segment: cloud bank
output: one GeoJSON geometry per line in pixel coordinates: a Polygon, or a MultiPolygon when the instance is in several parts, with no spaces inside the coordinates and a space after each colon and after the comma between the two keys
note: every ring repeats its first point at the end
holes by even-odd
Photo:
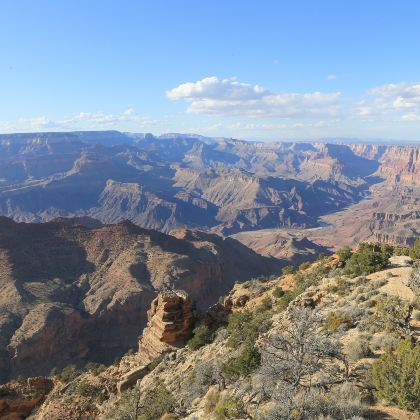
{"type": "Polygon", "coordinates": [[[340,92],[325,93],[319,92],[305,93],[273,92],[261,86],[239,82],[235,78],[223,79],[213,76],[194,82],[184,83],[166,92],[167,97],[174,101],[185,100],[188,104],[187,111],[191,113],[225,116],[296,118],[336,116],[339,110],[339,104],[340,92]]]}

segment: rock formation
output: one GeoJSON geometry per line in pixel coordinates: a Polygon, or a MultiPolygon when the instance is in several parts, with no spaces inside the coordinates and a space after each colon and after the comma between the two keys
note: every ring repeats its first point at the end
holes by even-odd
{"type": "Polygon", "coordinates": [[[20,420],[28,417],[34,409],[42,404],[46,396],[52,389],[54,385],[51,379],[43,377],[33,377],[24,382],[15,381],[6,385],[0,385],[0,418],[4,420],[20,420]]]}
{"type": "Polygon", "coordinates": [[[153,301],[150,308],[147,313],[148,321],[147,326],[143,331],[139,345],[139,358],[145,362],[149,362],[162,355],[184,346],[190,337],[193,325],[193,315],[191,309],[190,300],[188,294],[182,291],[176,290],[161,292],[153,301]]]}
{"type": "Polygon", "coordinates": [[[140,337],[139,346],[139,351],[136,357],[138,366],[131,370],[122,377],[117,386],[119,392],[126,390],[132,386],[149,372],[148,365],[149,363],[165,354],[175,351],[180,348],[184,347],[187,341],[190,337],[194,321],[189,297],[186,292],[179,290],[161,292],[152,302],[150,308],[147,312],[147,316],[148,320],[147,325],[140,337]]]}

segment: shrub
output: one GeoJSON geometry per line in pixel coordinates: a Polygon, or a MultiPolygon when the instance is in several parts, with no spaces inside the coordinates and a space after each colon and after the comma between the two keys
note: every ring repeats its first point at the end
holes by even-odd
{"type": "Polygon", "coordinates": [[[386,268],[388,264],[389,256],[388,250],[384,249],[377,250],[373,245],[362,243],[359,247],[358,251],[353,253],[346,263],[345,268],[345,273],[350,274],[357,275],[368,274],[382,270],[386,268]]]}
{"type": "Polygon", "coordinates": [[[80,370],[74,365],[70,365],[64,368],[63,368],[59,376],[60,380],[65,383],[69,382],[76,378],[76,377],[80,375],[80,370]]]}
{"type": "Polygon", "coordinates": [[[396,246],[395,245],[393,255],[398,256],[409,256],[410,250],[408,247],[396,246]]]}
{"type": "Polygon", "coordinates": [[[197,350],[205,345],[211,343],[214,339],[214,335],[215,337],[214,331],[210,329],[206,326],[198,326],[200,327],[196,327],[193,331],[193,336],[188,342],[188,347],[192,350],[197,350]]]}
{"type": "Polygon", "coordinates": [[[336,294],[342,297],[347,295],[350,292],[351,284],[344,278],[341,277],[337,279],[336,280],[335,284],[328,287],[328,291],[336,294]]]}
{"type": "Polygon", "coordinates": [[[101,373],[106,370],[106,366],[102,364],[90,362],[86,364],[85,369],[93,373],[95,376],[100,374],[101,373]]]}
{"type": "Polygon", "coordinates": [[[361,358],[368,357],[372,355],[372,353],[370,349],[368,340],[364,337],[359,337],[349,343],[346,348],[348,357],[351,361],[355,362],[361,359],[361,358]]]}
{"type": "Polygon", "coordinates": [[[218,365],[211,362],[202,362],[195,368],[192,374],[189,379],[188,396],[193,398],[200,397],[204,394],[209,387],[218,383],[221,377],[221,373],[218,365]]]}
{"type": "Polygon", "coordinates": [[[271,324],[271,311],[258,311],[254,313],[246,311],[243,312],[237,312],[230,314],[227,329],[229,336],[227,343],[228,347],[237,348],[241,343],[248,342],[254,344],[260,333],[266,332],[271,324]]]}
{"type": "Polygon", "coordinates": [[[409,251],[409,256],[414,259],[420,259],[420,238],[417,238],[412,246],[409,251]]]}
{"type": "Polygon", "coordinates": [[[273,292],[273,296],[277,298],[282,298],[280,297],[284,296],[285,292],[284,291],[281,287],[277,287],[273,292]]]}
{"type": "Polygon", "coordinates": [[[287,265],[289,266],[285,266],[282,270],[282,273],[283,275],[292,274],[295,272],[295,267],[291,265],[287,265]]]}
{"type": "Polygon", "coordinates": [[[147,392],[145,396],[142,398],[140,408],[140,420],[154,420],[159,419],[165,414],[170,412],[174,409],[175,405],[175,399],[171,393],[167,389],[163,384],[158,384],[154,389],[147,392]]]}
{"type": "Polygon", "coordinates": [[[420,295],[420,264],[416,264],[410,277],[407,285],[416,295],[420,295]]]}
{"type": "Polygon", "coordinates": [[[351,248],[348,246],[346,246],[337,251],[337,255],[339,256],[340,260],[341,261],[345,263],[345,262],[351,258],[352,254],[351,248]]]}
{"type": "Polygon", "coordinates": [[[105,399],[105,395],[101,393],[101,390],[95,386],[91,384],[85,380],[81,380],[78,384],[76,388],[76,392],[80,395],[84,397],[98,398],[102,401],[106,400],[105,399]]]}
{"type": "Polygon", "coordinates": [[[396,331],[403,335],[410,333],[410,327],[409,323],[411,311],[411,307],[396,296],[380,296],[376,303],[374,312],[371,317],[370,321],[379,328],[390,333],[396,331]]]}
{"type": "Polygon", "coordinates": [[[261,358],[259,352],[251,345],[247,343],[243,348],[241,352],[238,357],[230,359],[229,361],[221,365],[221,370],[223,374],[227,379],[232,380],[236,380],[243,376],[247,376],[253,372],[260,364],[260,360],[261,358]]]}
{"type": "Polygon", "coordinates": [[[262,301],[260,305],[258,305],[255,309],[256,312],[262,312],[269,311],[272,307],[272,301],[270,297],[268,296],[266,296],[262,301]]]}
{"type": "Polygon", "coordinates": [[[336,331],[341,328],[347,329],[353,326],[353,320],[347,316],[340,314],[341,313],[330,312],[327,316],[325,321],[322,327],[323,330],[332,331],[336,331]]]}
{"type": "Polygon", "coordinates": [[[120,397],[113,405],[109,407],[105,414],[104,418],[111,420],[139,420],[140,402],[140,394],[138,388],[133,388],[122,393],[120,397]]]}
{"type": "Polygon", "coordinates": [[[373,364],[370,370],[370,376],[372,384],[376,389],[375,393],[377,397],[402,408],[420,413],[420,345],[414,345],[408,341],[402,341],[394,352],[388,351],[377,360],[373,364]]]}
{"type": "Polygon", "coordinates": [[[163,359],[163,357],[162,356],[158,356],[150,362],[147,366],[149,372],[152,372],[160,363],[163,359]]]}
{"type": "Polygon", "coordinates": [[[311,263],[309,262],[304,262],[299,265],[299,270],[303,270],[301,271],[308,269],[310,266],[311,268],[311,263]]]}
{"type": "Polygon", "coordinates": [[[218,420],[228,420],[238,418],[242,415],[241,411],[240,406],[237,400],[233,398],[221,398],[218,402],[214,410],[215,418],[218,420]]]}
{"type": "Polygon", "coordinates": [[[393,334],[387,333],[382,333],[373,337],[372,341],[371,342],[371,348],[374,352],[379,350],[384,351],[390,351],[395,350],[398,345],[400,341],[400,339],[393,334]]]}

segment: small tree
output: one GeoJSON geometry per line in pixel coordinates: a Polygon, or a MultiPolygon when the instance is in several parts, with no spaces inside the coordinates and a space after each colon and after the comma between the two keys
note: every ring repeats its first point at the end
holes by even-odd
{"type": "Polygon", "coordinates": [[[420,238],[417,238],[414,243],[409,252],[410,257],[414,259],[420,259],[420,238]]]}
{"type": "Polygon", "coordinates": [[[202,347],[207,344],[211,343],[214,339],[214,331],[213,331],[206,326],[198,326],[200,327],[196,327],[193,331],[193,336],[188,342],[188,347],[192,350],[196,350],[202,347]]]}
{"type": "Polygon", "coordinates": [[[377,360],[373,364],[370,370],[371,381],[376,390],[376,396],[402,408],[420,413],[420,345],[414,345],[408,341],[403,341],[398,346],[395,352],[388,351],[377,360]]]}
{"type": "Polygon", "coordinates": [[[319,328],[322,323],[320,316],[313,310],[306,308],[292,308],[277,328],[277,333],[269,337],[263,344],[261,350],[261,367],[258,374],[262,376],[262,391],[273,399],[282,410],[278,417],[290,419],[303,408],[300,401],[303,394],[315,389],[323,389],[334,383],[342,381],[347,375],[347,366],[338,341],[332,339],[329,332],[319,328]],[[339,363],[330,363],[334,361],[344,361],[342,369],[339,363]]]}
{"type": "Polygon", "coordinates": [[[350,258],[347,260],[345,268],[346,273],[358,275],[368,274],[382,270],[387,267],[390,255],[388,248],[375,247],[373,244],[361,243],[358,250],[352,254],[350,258]]]}
{"type": "Polygon", "coordinates": [[[242,376],[247,376],[253,372],[260,364],[260,355],[257,349],[250,344],[246,343],[238,357],[230,359],[229,361],[221,365],[221,370],[226,379],[231,380],[236,380],[242,376]]]}

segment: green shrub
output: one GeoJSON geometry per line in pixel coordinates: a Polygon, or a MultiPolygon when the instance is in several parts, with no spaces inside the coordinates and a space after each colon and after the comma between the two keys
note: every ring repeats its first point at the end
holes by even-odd
{"type": "Polygon", "coordinates": [[[227,343],[228,347],[237,348],[241,343],[247,342],[254,344],[260,333],[266,332],[271,324],[271,311],[264,310],[266,311],[257,311],[253,313],[248,311],[240,312],[235,312],[230,314],[227,329],[229,336],[227,343]]]}
{"type": "Polygon", "coordinates": [[[263,312],[272,309],[272,301],[270,297],[268,296],[262,300],[261,304],[256,307],[255,310],[257,312],[263,312]]]}
{"type": "Polygon", "coordinates": [[[287,309],[289,303],[293,300],[298,296],[299,292],[298,290],[294,290],[292,291],[285,291],[283,295],[278,301],[276,307],[277,311],[281,312],[287,309]]]}
{"type": "Polygon", "coordinates": [[[107,369],[107,368],[105,365],[97,363],[90,362],[86,364],[85,369],[86,370],[88,370],[94,374],[95,376],[101,373],[107,369]]]}
{"type": "Polygon", "coordinates": [[[284,296],[285,292],[284,291],[281,287],[277,287],[273,292],[273,296],[277,298],[282,298],[280,297],[284,296]]]}
{"type": "Polygon", "coordinates": [[[285,266],[282,270],[282,273],[283,275],[292,274],[295,272],[295,267],[291,265],[287,265],[289,266],[285,266]]]}
{"type": "Polygon", "coordinates": [[[393,255],[398,256],[409,256],[410,252],[410,250],[408,247],[396,246],[395,245],[393,255]]]}
{"type": "Polygon", "coordinates": [[[386,248],[378,248],[371,244],[361,243],[357,252],[352,253],[351,257],[347,261],[345,267],[345,272],[348,274],[358,275],[367,274],[383,270],[387,267],[389,258],[389,250],[386,248]]]}
{"type": "Polygon", "coordinates": [[[345,263],[345,262],[351,258],[352,254],[351,248],[348,246],[346,246],[337,251],[337,255],[339,256],[340,260],[341,261],[345,263]]]}
{"type": "Polygon", "coordinates": [[[373,337],[371,344],[371,348],[374,352],[379,350],[384,351],[392,351],[396,349],[401,340],[394,334],[390,333],[386,333],[382,333],[377,335],[373,337]]]}
{"type": "Polygon", "coordinates": [[[377,397],[402,408],[420,413],[420,345],[413,345],[410,341],[405,341],[400,343],[394,352],[390,351],[387,352],[374,362],[370,370],[371,383],[376,389],[375,393],[377,397]]]}
{"type": "Polygon", "coordinates": [[[420,238],[417,238],[412,246],[409,251],[409,256],[414,259],[420,259],[420,238]]]}
{"type": "Polygon", "coordinates": [[[80,371],[76,366],[72,364],[62,369],[62,370],[59,376],[60,380],[65,383],[69,382],[76,378],[76,377],[80,375],[80,371]]]}
{"type": "Polygon", "coordinates": [[[210,329],[206,326],[198,326],[200,327],[196,327],[193,331],[193,336],[188,342],[188,347],[192,350],[197,350],[205,345],[211,343],[214,339],[214,335],[215,337],[214,331],[210,329]]]}
{"type": "Polygon", "coordinates": [[[238,401],[232,398],[223,398],[218,401],[215,408],[214,413],[216,420],[228,420],[242,417],[241,416],[241,412],[240,407],[238,401]]]}
{"type": "Polygon", "coordinates": [[[260,364],[261,357],[258,351],[252,345],[247,343],[244,346],[241,352],[238,357],[230,359],[229,361],[221,365],[221,371],[226,378],[230,380],[236,380],[243,376],[247,376],[253,372],[260,364]]]}
{"type": "Polygon", "coordinates": [[[213,413],[220,399],[220,392],[217,391],[213,389],[211,389],[206,395],[204,406],[204,413],[207,414],[213,413]]]}
{"type": "Polygon", "coordinates": [[[416,296],[420,296],[420,264],[416,263],[413,270],[408,281],[408,282],[407,286],[414,292],[416,296]]]}
{"type": "Polygon", "coordinates": [[[91,384],[85,380],[81,380],[78,384],[76,388],[76,392],[80,395],[84,397],[88,397],[95,398],[99,399],[100,401],[104,401],[106,398],[99,388],[91,384]]]}
{"type": "Polygon", "coordinates": [[[337,295],[342,297],[345,296],[351,292],[351,285],[345,278],[339,277],[341,278],[336,279],[336,283],[328,287],[328,292],[332,293],[336,293],[337,295]]]}
{"type": "Polygon", "coordinates": [[[148,371],[151,372],[158,366],[163,359],[163,356],[158,356],[150,362],[147,366],[148,371]]]}
{"type": "Polygon", "coordinates": [[[240,414],[239,404],[235,399],[229,398],[221,399],[216,405],[214,413],[217,420],[229,420],[239,418],[240,414]]]}

